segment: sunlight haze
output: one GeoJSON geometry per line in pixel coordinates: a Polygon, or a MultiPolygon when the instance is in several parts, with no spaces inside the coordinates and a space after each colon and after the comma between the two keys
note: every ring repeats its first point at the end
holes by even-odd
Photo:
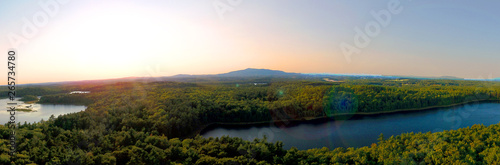
{"type": "MultiPolygon", "coordinates": [[[[446,1],[351,1],[347,0],[329,1],[292,1],[242,0],[240,4],[230,4],[225,1],[220,1],[232,8],[221,15],[214,3],[218,0],[202,1],[189,0],[177,1],[70,1],[49,7],[50,14],[45,11],[45,4],[56,1],[30,1],[0,2],[0,47],[5,55],[10,47],[18,50],[18,83],[31,83],[131,77],[168,76],[179,74],[218,74],[248,68],[265,68],[300,73],[343,73],[426,76],[453,76],[465,78],[500,78],[499,66],[500,21],[498,9],[499,2],[446,1]],[[392,14],[387,26],[380,25],[380,33],[370,38],[369,44],[347,58],[339,45],[343,43],[354,45],[357,27],[363,30],[368,23],[378,20],[370,13],[388,9],[388,3],[399,2],[400,13],[392,14]],[[33,23],[33,18],[41,11],[48,16],[47,22],[39,27],[35,25],[36,32],[31,36],[22,35],[27,21],[33,23]],[[26,38],[25,42],[16,45],[11,42],[12,34],[26,38]]],[[[6,67],[1,67],[0,72],[7,73],[6,67]]],[[[37,17],[41,22],[44,17],[37,17]]]]}

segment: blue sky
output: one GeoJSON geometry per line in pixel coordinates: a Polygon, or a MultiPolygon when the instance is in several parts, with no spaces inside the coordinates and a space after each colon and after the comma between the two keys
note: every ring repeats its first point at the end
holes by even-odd
{"type": "MultiPolygon", "coordinates": [[[[134,76],[165,76],[179,74],[212,74],[247,68],[265,68],[304,73],[358,73],[392,75],[437,76],[454,76],[468,78],[481,78],[500,77],[499,53],[500,34],[499,1],[479,1],[453,0],[433,1],[429,0],[415,1],[403,0],[399,1],[383,0],[374,1],[344,0],[329,1],[325,0],[312,1],[296,0],[281,1],[259,0],[229,1],[225,0],[139,1],[69,1],[65,3],[54,0],[26,1],[0,1],[0,49],[5,52],[14,46],[19,52],[18,70],[21,83],[114,78],[134,76]],[[369,38],[370,42],[356,53],[347,56],[342,50],[341,43],[355,45],[356,27],[363,31],[367,25],[374,22],[380,24],[370,12],[388,11],[390,3],[399,3],[400,13],[391,13],[391,18],[386,27],[381,25],[377,34],[369,38]],[[33,23],[33,17],[46,14],[48,19],[45,25],[36,26],[37,33],[32,36],[26,36],[22,33],[27,21],[33,23]],[[57,10],[51,17],[40,3],[55,2],[57,10]],[[26,38],[25,43],[11,44],[12,34],[26,38]],[[214,3],[231,8],[220,15],[214,3]],[[229,2],[242,2],[235,5],[229,2]]],[[[54,6],[49,6],[49,10],[54,11],[54,6]]],[[[5,66],[0,71],[6,72],[5,66]]]]}

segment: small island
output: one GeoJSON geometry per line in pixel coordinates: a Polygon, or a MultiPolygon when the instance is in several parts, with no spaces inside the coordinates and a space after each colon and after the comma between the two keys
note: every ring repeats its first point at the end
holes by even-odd
{"type": "Polygon", "coordinates": [[[19,100],[24,102],[26,104],[22,104],[18,105],[15,107],[16,111],[27,112],[37,112],[37,110],[33,110],[33,104],[38,102],[39,100],[37,96],[33,95],[27,95],[25,96],[24,96],[20,99],[19,100]]]}
{"type": "Polygon", "coordinates": [[[36,110],[28,109],[23,108],[17,109],[16,107],[16,111],[29,112],[36,112],[36,110]]]}
{"type": "Polygon", "coordinates": [[[24,104],[20,105],[17,105],[15,108],[16,111],[29,112],[37,112],[37,110],[33,110],[33,105],[31,104],[24,104]]]}

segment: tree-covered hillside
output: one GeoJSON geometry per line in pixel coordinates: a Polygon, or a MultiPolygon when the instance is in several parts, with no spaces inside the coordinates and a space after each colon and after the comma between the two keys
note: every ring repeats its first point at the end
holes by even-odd
{"type": "Polygon", "coordinates": [[[296,149],[284,150],[281,143],[268,143],[263,139],[250,142],[235,138],[203,138],[195,135],[201,129],[211,123],[240,123],[279,120],[299,120],[333,116],[341,114],[372,113],[440,106],[485,100],[498,100],[500,96],[500,83],[488,82],[444,80],[422,80],[362,79],[339,82],[309,81],[301,80],[272,81],[258,84],[252,82],[240,83],[215,82],[205,83],[159,82],[129,82],[104,85],[88,84],[64,86],[64,90],[88,90],[92,93],[78,95],[60,94],[43,96],[40,101],[46,103],[81,103],[89,106],[85,111],[61,116],[35,124],[19,124],[16,133],[18,155],[8,156],[9,134],[7,127],[1,127],[0,132],[2,137],[0,161],[5,164],[11,161],[21,164],[35,163],[42,164],[167,164],[175,163],[188,164],[227,164],[232,162],[238,164],[278,164],[371,163],[398,163],[414,161],[418,163],[485,162],[496,161],[497,139],[498,124],[488,127],[481,126],[437,133],[409,134],[389,138],[369,147],[360,148],[314,149],[300,152],[296,149]]]}

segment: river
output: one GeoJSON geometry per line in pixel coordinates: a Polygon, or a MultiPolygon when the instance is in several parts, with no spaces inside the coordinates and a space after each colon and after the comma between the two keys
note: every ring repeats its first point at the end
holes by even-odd
{"type": "Polygon", "coordinates": [[[270,142],[281,141],[284,143],[284,148],[288,149],[294,146],[300,149],[306,149],[327,147],[331,149],[338,147],[360,147],[367,146],[377,142],[377,139],[382,132],[385,138],[409,132],[437,132],[445,130],[452,130],[467,127],[476,124],[483,124],[487,126],[492,124],[496,124],[500,122],[500,103],[492,102],[483,102],[481,103],[474,103],[458,106],[417,111],[400,112],[384,114],[356,116],[352,116],[347,119],[337,119],[308,121],[297,124],[292,122],[280,122],[279,126],[273,123],[256,125],[219,125],[208,127],[200,133],[204,137],[220,137],[226,135],[233,137],[240,137],[246,140],[252,140],[257,137],[261,138],[265,135],[270,142]]]}

